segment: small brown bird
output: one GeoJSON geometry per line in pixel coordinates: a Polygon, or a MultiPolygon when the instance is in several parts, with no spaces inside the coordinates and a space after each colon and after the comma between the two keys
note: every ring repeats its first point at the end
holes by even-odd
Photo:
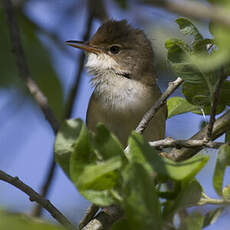
{"type": "MultiPolygon", "coordinates": [[[[132,28],[126,20],[118,21],[110,20],[102,24],[89,42],[72,41],[67,41],[67,44],[86,51],[88,57],[86,65],[89,71],[93,76],[90,83],[95,87],[89,103],[87,114],[87,125],[91,130],[95,130],[97,122],[102,122],[116,135],[125,147],[127,144],[127,139],[130,134],[136,127],[145,113],[155,102],[160,97],[161,93],[156,83],[154,65],[154,56],[151,44],[142,30],[132,28]]],[[[152,120],[143,135],[149,141],[151,141],[163,138],[165,133],[166,107],[163,107],[152,120]]]]}

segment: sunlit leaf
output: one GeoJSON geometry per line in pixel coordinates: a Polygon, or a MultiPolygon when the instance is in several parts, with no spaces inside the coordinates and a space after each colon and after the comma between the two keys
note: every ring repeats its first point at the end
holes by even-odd
{"type": "Polygon", "coordinates": [[[193,36],[195,41],[203,40],[203,38],[199,31],[189,19],[185,18],[177,18],[176,21],[179,26],[181,32],[185,34],[185,35],[189,35],[193,36]]]}

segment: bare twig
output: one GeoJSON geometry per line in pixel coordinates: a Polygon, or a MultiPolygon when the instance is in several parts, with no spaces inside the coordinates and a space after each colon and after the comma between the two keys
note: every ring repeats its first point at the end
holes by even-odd
{"type": "MultiPolygon", "coordinates": [[[[74,102],[78,94],[78,91],[81,79],[82,73],[84,66],[85,56],[84,52],[82,52],[79,57],[78,66],[78,70],[75,78],[75,82],[73,83],[73,87],[72,87],[67,101],[65,118],[70,118],[73,110],[74,102]]],[[[86,24],[86,30],[83,36],[83,41],[87,41],[88,40],[92,29],[93,15],[90,10],[89,13],[86,24]]]]}
{"type": "Polygon", "coordinates": [[[50,124],[54,132],[56,133],[59,127],[59,124],[52,111],[48,104],[47,98],[44,95],[40,90],[36,84],[32,79],[30,75],[29,68],[28,68],[23,48],[22,48],[19,30],[18,26],[17,21],[14,14],[12,4],[10,0],[3,0],[3,4],[5,11],[6,16],[9,27],[10,37],[12,45],[12,48],[16,58],[16,62],[19,73],[20,78],[25,81],[27,87],[34,98],[42,110],[46,118],[50,124]]]}
{"type": "Polygon", "coordinates": [[[97,205],[93,204],[87,209],[87,210],[83,218],[82,219],[79,224],[79,229],[81,229],[89,223],[93,218],[99,209],[99,207],[97,205]]]}
{"type": "MultiPolygon", "coordinates": [[[[49,191],[50,186],[52,182],[53,178],[55,174],[56,166],[57,166],[55,161],[54,156],[53,156],[50,164],[47,171],[47,176],[46,176],[42,186],[41,191],[40,193],[42,197],[46,197],[49,191]]],[[[39,203],[35,205],[31,213],[32,216],[37,217],[41,216],[42,211],[42,207],[39,203]]]]}
{"type": "MultiPolygon", "coordinates": [[[[230,129],[230,110],[229,110],[226,112],[220,117],[216,120],[213,126],[212,136],[211,139],[212,141],[216,139],[230,129]]],[[[182,161],[187,159],[193,156],[202,149],[201,147],[187,148],[184,147],[180,149],[172,149],[168,155],[169,158],[175,161],[182,161]]],[[[206,126],[189,139],[190,140],[204,140],[205,136],[207,132],[207,126],[206,126]]]]}
{"type": "Polygon", "coordinates": [[[171,94],[182,84],[183,80],[182,78],[178,77],[175,81],[171,82],[169,82],[169,85],[167,89],[166,90],[156,102],[150,109],[151,110],[147,111],[138,125],[136,129],[136,132],[141,133],[143,133],[146,128],[147,128],[148,124],[161,107],[166,103],[166,101],[171,94]]]}
{"type": "Polygon", "coordinates": [[[226,77],[223,73],[221,77],[220,75],[220,78],[216,86],[216,88],[213,94],[212,102],[211,107],[210,119],[208,124],[207,131],[205,138],[207,140],[211,140],[212,133],[213,127],[215,120],[216,112],[220,97],[221,88],[227,76],[226,77]]]}
{"type": "Polygon", "coordinates": [[[155,6],[157,6],[172,12],[189,17],[192,17],[198,19],[202,19],[209,20],[209,19],[217,23],[221,24],[225,26],[230,27],[230,16],[229,11],[228,11],[222,7],[205,5],[201,3],[192,1],[178,0],[145,0],[146,3],[150,3],[155,6]]]}
{"type": "MultiPolygon", "coordinates": [[[[42,197],[30,187],[24,183],[17,177],[13,177],[9,175],[1,170],[0,171],[0,180],[4,181],[16,187],[28,195],[30,199],[30,201],[35,201],[38,203],[52,215],[59,223],[67,228],[67,229],[72,230],[76,229],[76,228],[54,205],[49,201],[42,197]]],[[[8,1],[10,0],[5,0],[8,1]]]]}
{"type": "MultiPolygon", "coordinates": [[[[70,118],[73,111],[74,105],[75,100],[77,96],[81,78],[84,65],[85,58],[85,54],[81,52],[78,63],[79,63],[78,68],[77,74],[75,79],[76,79],[70,92],[69,96],[67,100],[66,110],[64,119],[70,118]]],[[[41,190],[41,196],[46,197],[54,175],[56,167],[55,159],[53,158],[48,169],[47,177],[46,177],[41,190]]],[[[86,30],[83,36],[83,40],[88,40],[89,38],[92,27],[93,17],[91,13],[89,11],[89,15],[86,24],[86,30]]],[[[32,215],[37,217],[41,215],[42,208],[39,204],[34,207],[34,208],[32,212],[32,215]]]]}
{"type": "Polygon", "coordinates": [[[103,208],[101,212],[85,226],[82,230],[104,230],[109,229],[110,226],[111,228],[111,225],[123,216],[123,211],[117,206],[109,206],[111,207],[103,208]]]}
{"type": "Polygon", "coordinates": [[[214,148],[214,149],[218,148],[225,143],[221,142],[219,142],[207,141],[206,139],[200,140],[175,140],[169,137],[168,138],[161,140],[150,142],[148,143],[153,147],[171,147],[180,148],[184,147],[189,148],[203,147],[214,148]]]}

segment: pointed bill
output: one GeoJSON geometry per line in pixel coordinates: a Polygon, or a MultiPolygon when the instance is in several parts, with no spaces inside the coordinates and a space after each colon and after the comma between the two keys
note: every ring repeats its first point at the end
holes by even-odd
{"type": "Polygon", "coordinates": [[[75,48],[78,48],[83,50],[87,52],[92,52],[90,53],[98,54],[102,52],[101,49],[100,49],[96,47],[94,47],[90,45],[85,42],[81,41],[70,40],[65,42],[66,44],[75,48]]]}

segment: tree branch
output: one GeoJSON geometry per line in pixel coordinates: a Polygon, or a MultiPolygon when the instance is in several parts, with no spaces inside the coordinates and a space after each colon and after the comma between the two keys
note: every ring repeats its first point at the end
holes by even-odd
{"type": "Polygon", "coordinates": [[[30,199],[30,201],[35,201],[38,203],[50,213],[59,223],[67,228],[67,229],[72,230],[76,230],[76,227],[72,224],[71,223],[51,202],[42,197],[30,187],[22,182],[18,177],[13,177],[9,175],[1,170],[0,171],[0,180],[4,181],[16,187],[28,195],[30,199]]]}
{"type": "Polygon", "coordinates": [[[5,10],[5,13],[9,28],[10,37],[12,45],[13,52],[15,56],[16,60],[17,68],[18,68],[19,76],[25,83],[30,92],[40,107],[43,112],[43,113],[50,124],[55,134],[56,133],[59,127],[59,126],[58,122],[53,113],[50,107],[49,107],[47,99],[32,79],[30,75],[29,69],[26,60],[25,56],[24,51],[21,44],[20,34],[16,18],[14,14],[12,5],[11,0],[3,0],[3,6],[5,10]]]}
{"type": "MultiPolygon", "coordinates": [[[[230,110],[229,110],[226,112],[220,117],[216,120],[213,126],[213,130],[211,139],[212,141],[216,139],[222,135],[227,131],[230,129],[230,110]]],[[[187,159],[193,156],[202,149],[201,147],[187,148],[184,147],[180,149],[172,149],[168,155],[169,158],[175,161],[182,161],[187,159]]],[[[205,136],[206,135],[208,126],[206,126],[189,139],[190,140],[204,140],[205,136]]]]}
{"type": "Polygon", "coordinates": [[[150,4],[178,14],[193,18],[200,19],[211,20],[217,23],[221,24],[230,28],[230,18],[229,11],[228,11],[222,7],[216,6],[208,6],[198,2],[181,0],[146,0],[143,2],[147,3],[151,3],[150,4]]]}
{"type": "Polygon", "coordinates": [[[217,149],[218,148],[225,143],[221,142],[219,142],[207,141],[206,139],[200,140],[175,140],[169,137],[168,137],[164,139],[151,142],[148,143],[153,147],[162,147],[160,148],[167,147],[171,147],[180,148],[184,147],[188,148],[201,147],[205,147],[217,149]]]}
{"type": "Polygon", "coordinates": [[[147,111],[138,125],[136,129],[136,133],[137,132],[142,134],[146,128],[147,128],[148,124],[161,107],[166,103],[166,101],[171,94],[182,84],[183,80],[182,78],[178,77],[175,81],[171,82],[169,82],[169,85],[165,92],[161,95],[161,96],[149,110],[150,111],[147,111]]]}
{"type": "MultiPolygon", "coordinates": [[[[81,79],[85,58],[85,54],[82,52],[79,58],[78,64],[78,69],[73,86],[70,91],[67,101],[65,112],[64,119],[67,119],[71,117],[73,111],[74,105],[74,103],[78,94],[78,91],[81,79]]],[[[41,196],[46,197],[48,193],[53,177],[55,173],[56,167],[56,163],[54,158],[53,158],[48,168],[47,173],[48,176],[46,177],[41,190],[41,196]]],[[[90,9],[88,15],[88,16],[86,24],[86,30],[83,36],[83,40],[86,41],[89,39],[90,33],[92,29],[93,16],[90,9]]],[[[32,211],[32,215],[36,217],[40,216],[42,211],[42,207],[38,204],[37,204],[32,211]]]]}

